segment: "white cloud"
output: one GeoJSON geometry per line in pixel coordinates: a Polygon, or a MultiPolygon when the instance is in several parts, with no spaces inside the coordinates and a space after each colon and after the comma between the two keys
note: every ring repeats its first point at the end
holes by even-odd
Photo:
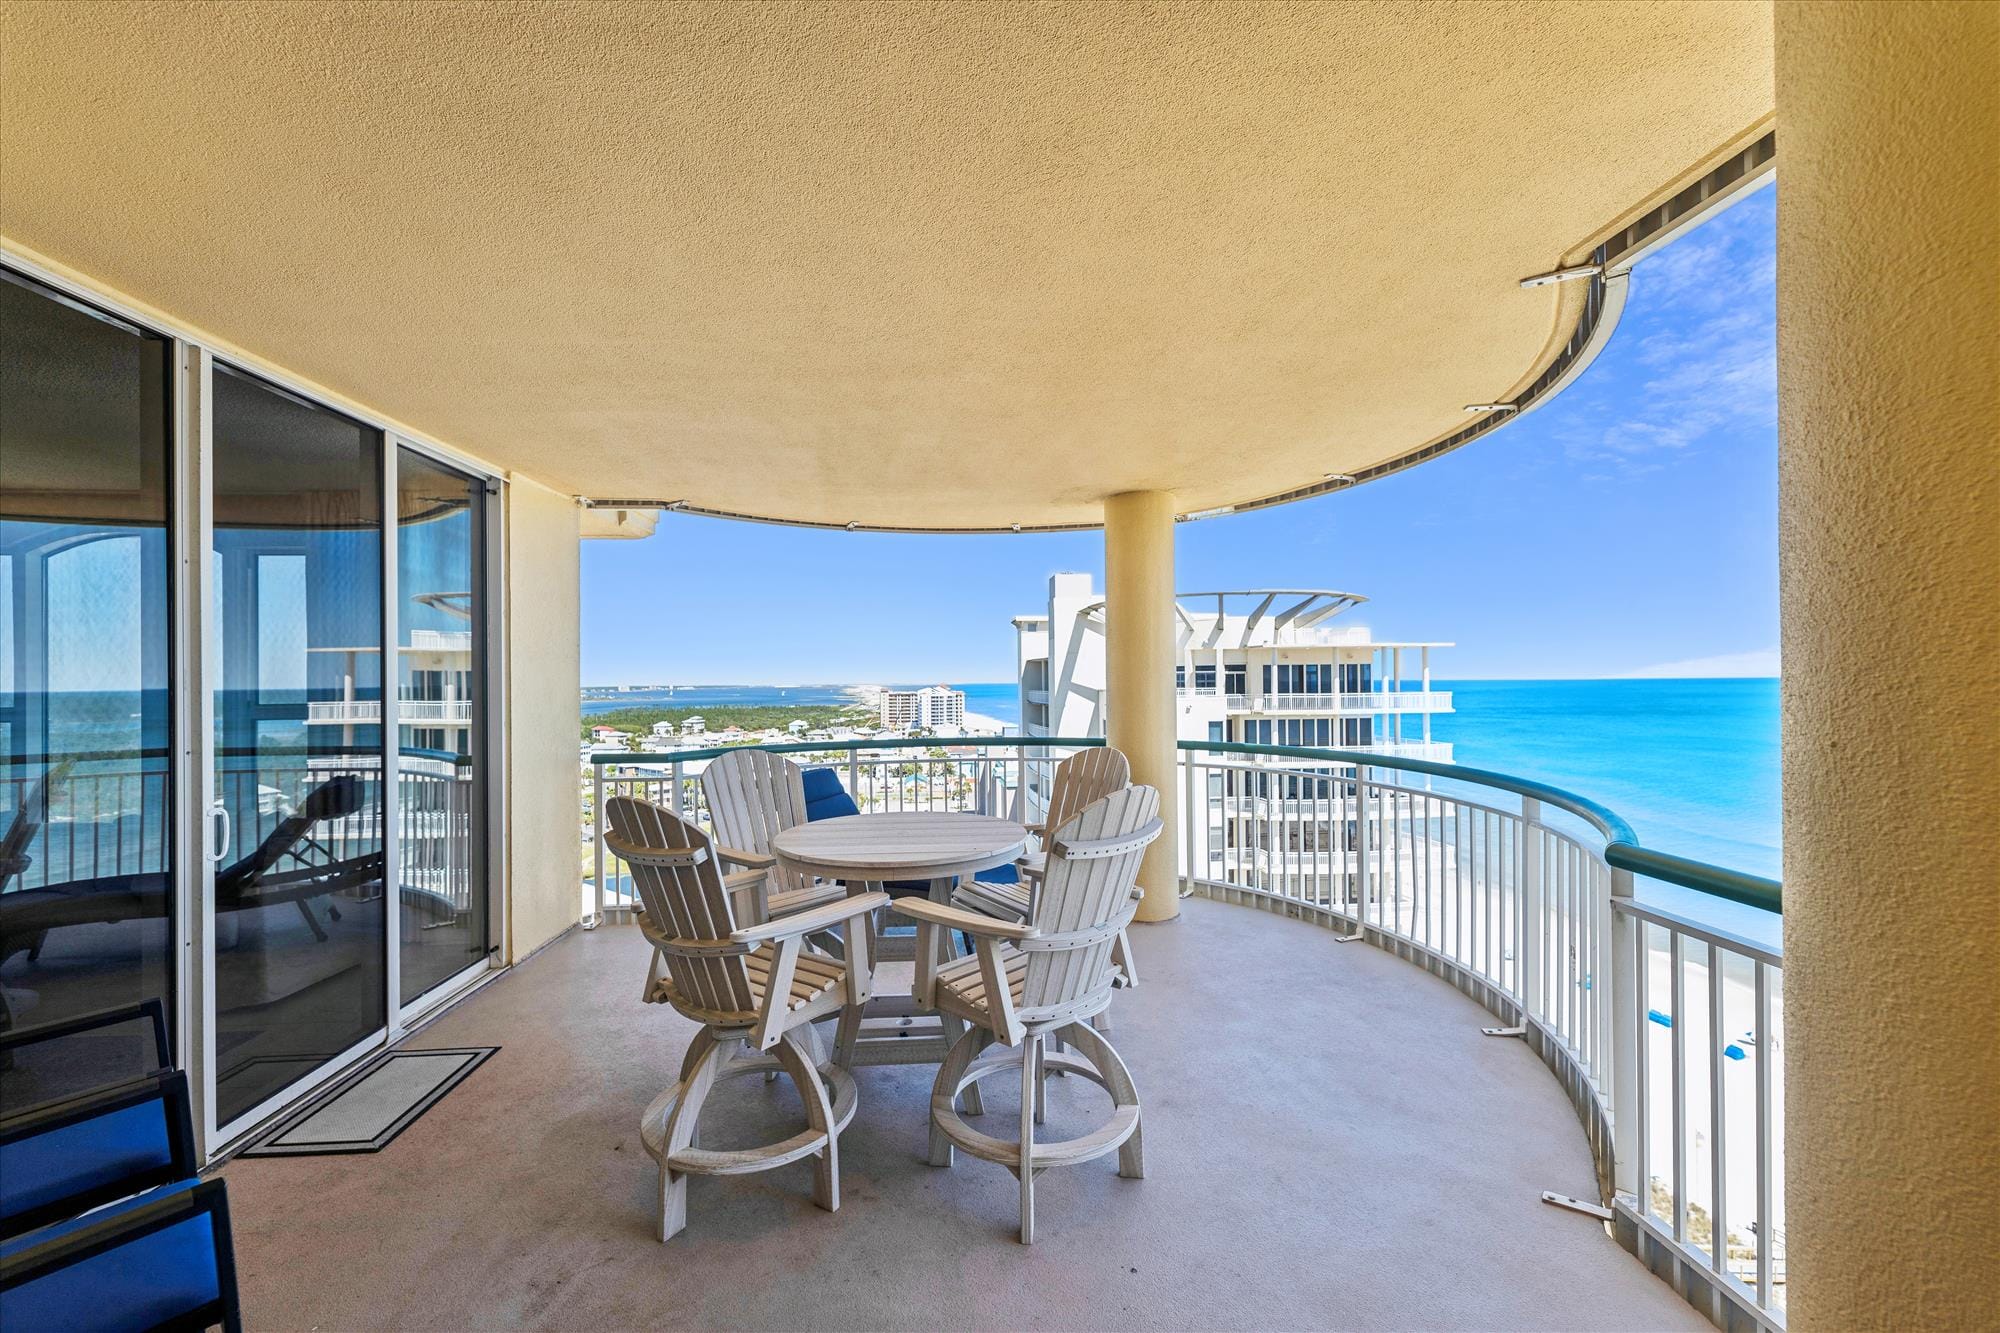
{"type": "Polygon", "coordinates": [[[1765,217],[1757,209],[1726,213],[1642,263],[1632,276],[1632,299],[1617,337],[1625,356],[1607,356],[1637,371],[1638,383],[1625,382],[1609,393],[1611,377],[1599,381],[1591,407],[1558,434],[1567,459],[1583,466],[1587,479],[1630,478],[1657,471],[1717,433],[1748,427],[1775,429],[1775,250],[1765,217]]]}
{"type": "Polygon", "coordinates": [[[1657,664],[1623,673],[1620,678],[1771,677],[1780,675],[1779,649],[1774,647],[1750,652],[1719,655],[1657,664]]]}

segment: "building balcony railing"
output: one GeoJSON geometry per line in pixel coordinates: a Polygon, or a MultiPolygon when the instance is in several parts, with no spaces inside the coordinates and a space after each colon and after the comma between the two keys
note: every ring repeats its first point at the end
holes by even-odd
{"type": "MultiPolygon", "coordinates": [[[[472,718],[472,702],[468,700],[399,700],[398,719],[404,725],[430,723],[469,723],[472,718]]],[[[381,702],[376,700],[309,702],[307,717],[308,725],[377,723],[382,719],[381,702]]]]}
{"type": "MultiPolygon", "coordinates": [[[[1359,716],[1392,713],[1444,713],[1452,711],[1452,694],[1448,691],[1376,691],[1327,694],[1254,694],[1232,693],[1223,695],[1225,709],[1231,712],[1287,714],[1298,713],[1359,716]]],[[[1215,697],[1219,691],[1212,687],[1195,686],[1178,689],[1180,696],[1215,697]]]]}
{"type": "MultiPolygon", "coordinates": [[[[1498,1017],[1492,1035],[1524,1039],[1567,1090],[1598,1168],[1600,1213],[1627,1248],[1725,1327],[1783,1328],[1786,1284],[1782,1122],[1783,962],[1775,932],[1731,921],[1781,910],[1777,883],[1647,849],[1618,815],[1583,797],[1535,782],[1400,753],[1183,741],[1174,797],[1180,808],[1178,860],[1183,891],[1304,919],[1393,953],[1447,980],[1498,1017]]],[[[940,759],[928,741],[768,746],[835,771],[862,810],[974,810],[1037,819],[1061,757],[1097,739],[986,737],[940,759]]],[[[693,764],[723,751],[595,756],[587,781],[585,925],[630,916],[628,881],[604,843],[597,816],[610,794],[641,796],[706,821],[693,764]]]]}
{"type": "MultiPolygon", "coordinates": [[[[28,845],[29,855],[0,873],[0,891],[63,890],[64,886],[122,876],[163,875],[171,871],[169,752],[159,749],[90,759],[46,783],[40,835],[28,845]]],[[[334,778],[353,777],[363,785],[356,813],[316,822],[310,840],[288,855],[281,869],[345,862],[383,849],[383,768],[378,755],[328,754],[287,762],[225,760],[214,776],[213,801],[228,817],[227,836],[215,852],[225,862],[249,854],[305,805],[312,792],[334,778]]],[[[397,859],[405,895],[425,893],[455,912],[469,911],[474,899],[474,772],[467,761],[440,751],[404,749],[387,814],[397,829],[397,859]]],[[[0,829],[5,829],[42,782],[38,779],[0,775],[0,829]]]]}

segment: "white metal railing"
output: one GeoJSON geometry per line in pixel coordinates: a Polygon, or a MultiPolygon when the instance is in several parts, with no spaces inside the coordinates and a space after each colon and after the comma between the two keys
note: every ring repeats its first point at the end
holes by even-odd
{"type": "Polygon", "coordinates": [[[1717,1322],[1728,1322],[1724,1304],[1757,1325],[1782,1328],[1785,1290],[1783,1202],[1781,956],[1773,948],[1636,898],[1633,874],[1609,865],[1589,826],[1527,797],[1373,767],[1302,771],[1297,761],[1182,752],[1183,874],[1199,893],[1314,916],[1350,939],[1364,939],[1446,974],[1527,1036],[1566,1083],[1591,1136],[1612,1205],[1640,1252],[1662,1251],[1706,1274],[1700,1292],[1717,1322]]]}
{"type": "MultiPolygon", "coordinates": [[[[49,779],[15,773],[0,777],[0,833],[12,826],[23,802],[41,789],[43,805],[34,814],[38,827],[25,846],[25,864],[0,875],[0,893],[73,886],[114,876],[167,874],[169,867],[169,776],[164,758],[96,762],[49,779]]],[[[283,873],[304,864],[321,865],[374,855],[383,849],[379,762],[351,757],[255,764],[230,757],[217,769],[215,795],[229,815],[230,845],[223,849],[223,868],[245,859],[302,805],[312,790],[337,777],[354,776],[363,783],[359,811],[311,825],[271,869],[283,873]]],[[[473,787],[470,769],[444,764],[437,773],[401,771],[395,818],[399,819],[398,862],[402,887],[438,895],[462,912],[472,900],[473,787]]]]}
{"type": "MultiPolygon", "coordinates": [[[[1227,711],[1240,712],[1337,714],[1359,716],[1401,712],[1421,712],[1442,713],[1452,711],[1452,694],[1448,691],[1378,691],[1372,692],[1316,693],[1227,693],[1222,695],[1227,711]]],[[[1215,697],[1219,692],[1215,687],[1196,685],[1176,689],[1181,697],[1215,697]]]]}
{"type": "MultiPolygon", "coordinates": [[[[1497,1034],[1524,1038],[1565,1084],[1591,1143],[1610,1222],[1621,1239],[1720,1324],[1783,1328],[1786,1285],[1783,1190],[1782,961],[1778,949],[1638,894],[1634,873],[1606,860],[1610,837],[1631,832],[1602,808],[1538,785],[1463,768],[1428,774],[1381,749],[1320,752],[1186,743],[1179,756],[1180,869],[1186,890],[1317,920],[1350,940],[1365,940],[1444,976],[1504,1020],[1497,1034]]],[[[832,748],[791,757],[835,770],[862,810],[951,809],[1040,816],[1054,766],[1073,747],[1015,738],[940,751],[832,748]]],[[[586,924],[630,913],[628,881],[601,839],[603,799],[621,793],[652,799],[706,824],[696,760],[667,757],[594,766],[585,779],[586,924]]]]}
{"type": "MultiPolygon", "coordinates": [[[[933,747],[872,750],[837,746],[788,754],[803,766],[832,768],[861,812],[924,810],[989,812],[1036,822],[1045,811],[1055,766],[1075,747],[1043,742],[1027,750],[1016,745],[1006,749],[942,742],[933,747]]],[[[634,796],[676,811],[706,829],[711,827],[699,775],[708,760],[667,757],[591,765],[585,775],[584,803],[589,815],[583,831],[586,862],[583,916],[587,925],[627,918],[634,906],[626,867],[603,843],[603,801],[618,795],[634,796]]]]}
{"type": "Polygon", "coordinates": [[[1452,710],[1452,694],[1447,691],[1378,691],[1330,694],[1276,693],[1244,696],[1243,710],[1257,712],[1302,712],[1365,715],[1400,712],[1448,712],[1452,710]]]}
{"type": "MultiPolygon", "coordinates": [[[[404,724],[431,722],[469,722],[472,717],[472,702],[468,700],[440,700],[406,699],[397,701],[398,720],[404,724]]],[[[312,702],[308,704],[307,721],[311,723],[376,723],[382,718],[381,700],[355,700],[312,702]]]]}
{"type": "Polygon", "coordinates": [[[1372,744],[1348,747],[1357,751],[1389,758],[1416,759],[1449,764],[1453,757],[1452,743],[1433,741],[1399,741],[1382,739],[1378,736],[1372,744]]]}

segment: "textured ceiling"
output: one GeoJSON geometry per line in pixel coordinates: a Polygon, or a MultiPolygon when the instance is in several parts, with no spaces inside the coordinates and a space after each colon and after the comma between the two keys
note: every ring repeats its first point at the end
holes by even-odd
{"type": "Polygon", "coordinates": [[[1105,494],[1166,488],[1186,511],[1246,500],[1388,459],[1464,424],[1464,403],[1507,397],[1551,360],[1575,318],[1576,286],[1520,290],[1517,279],[1577,255],[1771,114],[1769,11],[1765,3],[1145,6],[184,5],[0,4],[0,235],[444,442],[573,493],[660,498],[797,520],[948,527],[1097,521],[1105,494]]]}

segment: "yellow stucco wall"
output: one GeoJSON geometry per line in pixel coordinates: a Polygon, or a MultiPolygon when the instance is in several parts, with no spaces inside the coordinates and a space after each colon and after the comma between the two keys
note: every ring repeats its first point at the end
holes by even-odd
{"type": "Polygon", "coordinates": [[[509,926],[507,960],[517,961],[578,921],[581,889],[578,812],[579,656],[579,511],[569,498],[519,477],[508,486],[507,543],[508,606],[507,693],[509,926]]]}
{"type": "Polygon", "coordinates": [[[1164,832],[1146,851],[1139,877],[1146,894],[1138,912],[1140,921],[1163,921],[1179,915],[1177,857],[1180,840],[1175,781],[1177,741],[1173,671],[1175,663],[1174,496],[1161,492],[1134,492],[1111,497],[1104,505],[1106,576],[1105,644],[1108,743],[1124,752],[1130,761],[1133,782],[1158,788],[1164,832]]]}
{"type": "Polygon", "coordinates": [[[1786,1117],[1790,1326],[1794,1330],[2000,1326],[2000,782],[2000,513],[1994,403],[2000,388],[2000,5],[1779,4],[1774,12],[1780,145],[1779,338],[1784,741],[1786,1117]]]}
{"type": "Polygon", "coordinates": [[[579,494],[655,498],[783,518],[945,526],[1092,521],[1108,493],[1171,489],[1193,510],[1319,483],[1461,429],[1464,403],[1513,396],[1552,360],[1574,326],[1583,288],[1516,285],[1598,239],[1765,120],[1771,109],[1768,12],[1758,0],[1424,4],[967,5],[650,3],[235,4],[80,0],[0,5],[0,230],[488,460],[579,494]]]}

